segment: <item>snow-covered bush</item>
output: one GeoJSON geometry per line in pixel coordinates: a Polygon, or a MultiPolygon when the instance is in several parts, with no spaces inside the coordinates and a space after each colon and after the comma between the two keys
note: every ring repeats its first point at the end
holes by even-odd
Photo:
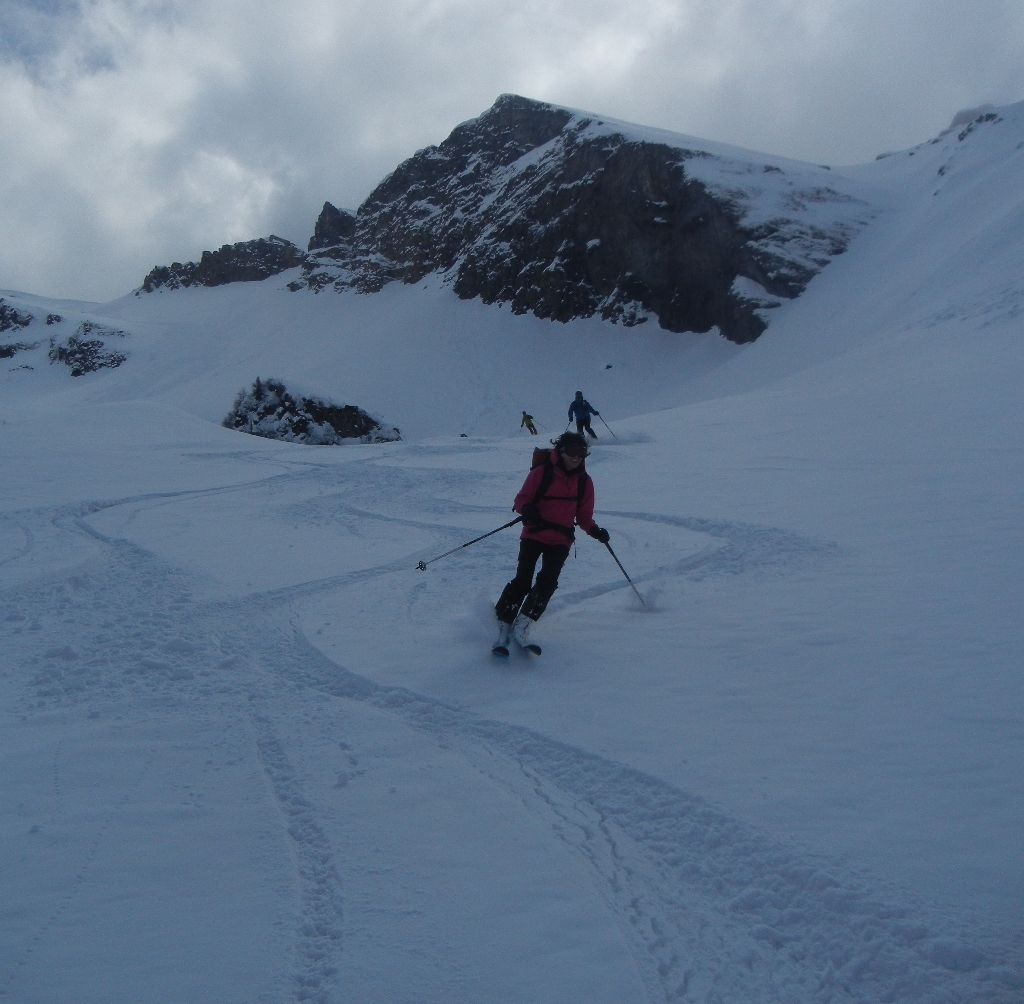
{"type": "Polygon", "coordinates": [[[390,428],[353,404],[339,406],[321,398],[293,397],[281,381],[273,379],[261,380],[258,376],[251,388],[240,392],[231,411],[221,423],[224,427],[268,438],[313,445],[336,445],[353,441],[367,443],[396,441],[401,438],[398,428],[390,428]]]}

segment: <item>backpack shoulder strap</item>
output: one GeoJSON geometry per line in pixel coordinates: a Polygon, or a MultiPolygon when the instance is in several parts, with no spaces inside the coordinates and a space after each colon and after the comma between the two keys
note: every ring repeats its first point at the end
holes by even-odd
{"type": "Polygon", "coordinates": [[[589,477],[587,473],[584,470],[580,475],[578,479],[577,509],[582,502],[589,477]]]}
{"type": "Polygon", "coordinates": [[[551,485],[554,474],[554,466],[548,458],[544,462],[544,469],[538,489],[533,498],[533,504],[536,505],[546,494],[551,485]]]}

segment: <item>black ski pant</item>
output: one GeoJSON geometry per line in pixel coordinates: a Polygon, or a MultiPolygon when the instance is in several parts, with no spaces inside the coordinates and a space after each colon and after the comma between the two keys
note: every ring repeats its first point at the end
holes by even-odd
{"type": "Polygon", "coordinates": [[[495,609],[499,620],[505,623],[512,623],[520,609],[533,620],[538,620],[557,587],[559,575],[570,551],[569,545],[543,543],[529,538],[520,539],[520,548],[516,575],[505,587],[495,609]],[[534,581],[534,572],[538,559],[542,559],[541,570],[534,581]]]}
{"type": "Polygon", "coordinates": [[[578,434],[583,435],[585,430],[592,438],[598,438],[596,434],[591,427],[589,415],[586,419],[578,419],[576,422],[577,430],[578,434]]]}

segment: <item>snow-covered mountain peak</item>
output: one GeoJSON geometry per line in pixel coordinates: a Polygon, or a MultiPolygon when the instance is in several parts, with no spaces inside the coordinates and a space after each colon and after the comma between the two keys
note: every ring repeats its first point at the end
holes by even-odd
{"type": "MultiPolygon", "coordinates": [[[[875,212],[868,189],[823,167],[775,158],[504,93],[485,113],[456,127],[444,141],[416,153],[383,179],[353,215],[325,203],[292,291],[334,289],[376,293],[390,282],[414,283],[439,273],[461,298],[510,305],[513,311],[561,321],[595,316],[631,327],[651,319],[672,332],[704,332],[714,328],[736,343],[752,342],[765,329],[771,298],[793,298],[869,221],[875,212]],[[737,277],[750,281],[760,290],[752,299],[738,295],[737,277]]],[[[299,258],[295,246],[280,247],[273,238],[205,251],[201,263],[154,268],[140,291],[256,280],[293,268],[299,258]]]]}

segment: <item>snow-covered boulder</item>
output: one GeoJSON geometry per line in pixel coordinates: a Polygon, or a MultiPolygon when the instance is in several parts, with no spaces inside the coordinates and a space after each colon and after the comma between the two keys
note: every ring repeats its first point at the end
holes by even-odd
{"type": "Polygon", "coordinates": [[[398,428],[390,428],[354,405],[337,405],[318,397],[294,397],[281,381],[273,379],[262,380],[257,377],[252,387],[239,393],[231,411],[222,422],[224,427],[262,437],[312,445],[336,445],[353,441],[365,443],[398,441],[401,437],[398,428]]]}

